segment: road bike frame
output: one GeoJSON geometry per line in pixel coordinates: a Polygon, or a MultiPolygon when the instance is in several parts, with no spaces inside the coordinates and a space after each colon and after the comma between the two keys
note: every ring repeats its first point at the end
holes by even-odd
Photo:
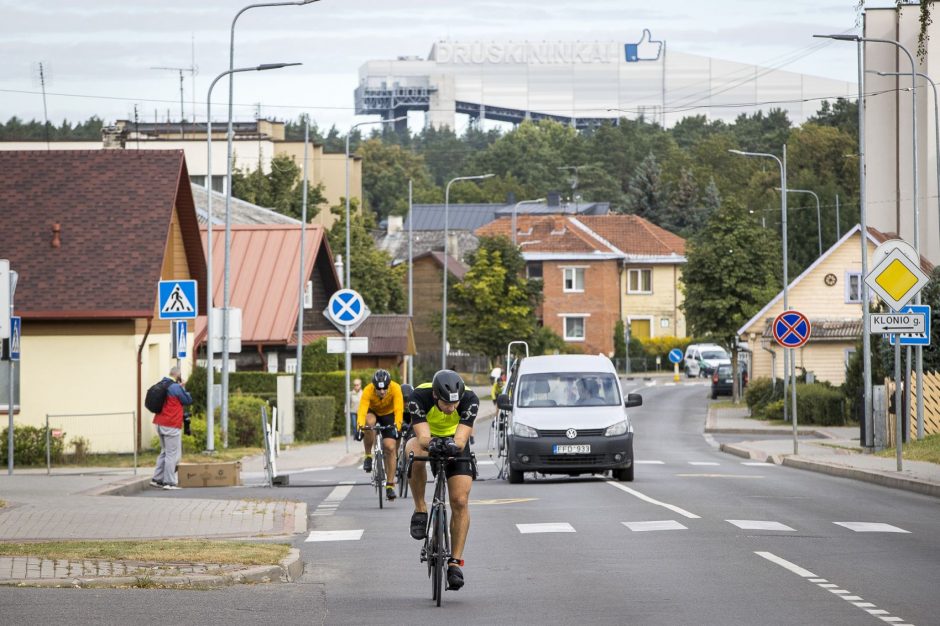
{"type": "Polygon", "coordinates": [[[441,607],[444,576],[451,553],[451,545],[447,511],[447,481],[445,465],[456,457],[436,456],[416,456],[412,453],[409,460],[408,476],[410,479],[413,461],[423,461],[428,462],[435,476],[434,494],[429,512],[425,539],[420,556],[420,561],[428,563],[428,574],[432,581],[432,599],[441,607]]]}

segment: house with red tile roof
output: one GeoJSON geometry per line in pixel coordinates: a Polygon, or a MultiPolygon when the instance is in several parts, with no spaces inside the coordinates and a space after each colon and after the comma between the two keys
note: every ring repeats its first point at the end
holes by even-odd
{"type": "MultiPolygon", "coordinates": [[[[635,215],[572,216],[568,215],[519,215],[515,237],[526,264],[528,277],[543,280],[543,300],[539,316],[541,323],[584,352],[612,355],[614,350],[613,333],[618,318],[630,323],[633,336],[648,337],[667,335],[685,336],[685,323],[680,310],[681,298],[678,286],[681,275],[681,265],[685,263],[683,239],[635,215]]],[[[500,218],[476,230],[478,236],[504,236],[512,238],[512,219],[500,218]]]]}
{"type": "MultiPolygon", "coordinates": [[[[443,251],[433,250],[418,255],[413,258],[413,286],[414,296],[412,308],[413,314],[414,342],[418,363],[431,367],[440,364],[441,342],[440,322],[443,305],[443,274],[445,266],[449,272],[449,281],[461,281],[469,270],[466,265],[452,256],[445,257],[443,251]]],[[[407,291],[407,274],[404,279],[407,291]]]]}
{"type": "Polygon", "coordinates": [[[0,240],[4,241],[2,254],[19,275],[14,298],[15,314],[22,317],[21,359],[17,365],[19,405],[16,424],[44,427],[47,414],[68,416],[49,419],[51,428],[64,434],[67,449],[78,436],[88,440],[91,452],[132,452],[136,440],[147,447],[154,432],[142,400],[147,388],[166,374],[175,361],[171,352],[170,322],[158,319],[158,281],[174,279],[196,279],[198,313],[206,311],[205,285],[206,265],[183,151],[122,152],[124,151],[0,151],[0,240]],[[110,414],[78,418],[83,414],[110,414]]]}

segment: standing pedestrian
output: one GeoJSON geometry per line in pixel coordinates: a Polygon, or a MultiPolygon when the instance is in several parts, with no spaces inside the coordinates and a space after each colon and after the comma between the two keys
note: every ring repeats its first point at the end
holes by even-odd
{"type": "Polygon", "coordinates": [[[167,490],[178,489],[177,467],[181,457],[181,438],[184,422],[184,407],[193,404],[193,398],[184,388],[179,367],[170,368],[169,375],[160,382],[166,387],[166,397],[161,411],[154,416],[153,423],[156,425],[161,447],[161,451],[158,457],[154,474],[150,484],[167,490]]]}
{"type": "Polygon", "coordinates": [[[357,429],[357,423],[358,411],[362,396],[363,391],[362,386],[362,382],[360,378],[355,378],[352,384],[352,388],[350,391],[350,400],[349,413],[348,417],[350,422],[350,432],[355,433],[357,429]]]}

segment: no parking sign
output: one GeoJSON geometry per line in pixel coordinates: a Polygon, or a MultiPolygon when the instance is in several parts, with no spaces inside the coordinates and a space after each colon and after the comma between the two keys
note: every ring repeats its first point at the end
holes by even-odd
{"type": "Polygon", "coordinates": [[[806,316],[800,312],[793,310],[788,310],[778,315],[775,319],[772,326],[773,335],[778,344],[785,348],[795,348],[803,346],[808,340],[811,334],[811,326],[810,322],[806,316]]]}

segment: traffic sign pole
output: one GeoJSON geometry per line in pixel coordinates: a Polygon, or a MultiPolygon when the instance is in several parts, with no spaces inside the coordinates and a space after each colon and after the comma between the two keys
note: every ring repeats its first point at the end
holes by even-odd
{"type": "MultiPolygon", "coordinates": [[[[8,474],[13,476],[14,460],[14,373],[15,362],[11,356],[9,363],[9,382],[8,409],[8,474]]],[[[9,324],[12,325],[12,319],[14,316],[14,293],[18,274],[14,271],[7,272],[8,282],[6,286],[8,296],[9,312],[9,324]]],[[[10,348],[12,354],[13,342],[12,328],[10,334],[10,348]]],[[[0,310],[0,315],[4,315],[6,312],[0,310]]],[[[5,288],[1,284],[0,289],[5,288]]]]}
{"type": "MultiPolygon", "coordinates": [[[[809,340],[811,333],[811,325],[809,320],[803,313],[793,310],[786,310],[775,318],[772,325],[772,332],[777,343],[783,347],[785,359],[784,364],[785,382],[788,377],[792,379],[791,390],[791,398],[794,454],[798,454],[798,429],[795,354],[794,349],[804,345],[809,340]],[[789,350],[789,372],[787,367],[786,358],[789,350]]],[[[787,388],[785,383],[784,401],[786,405],[787,388]]]]}

